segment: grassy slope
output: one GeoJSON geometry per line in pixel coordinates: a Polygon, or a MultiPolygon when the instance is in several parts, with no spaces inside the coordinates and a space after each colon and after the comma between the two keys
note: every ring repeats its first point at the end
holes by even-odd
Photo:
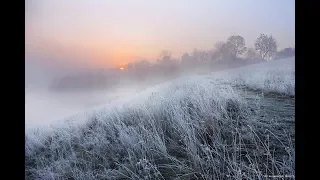
{"type": "Polygon", "coordinates": [[[217,72],[210,74],[211,77],[220,78],[224,80],[224,81],[233,85],[241,86],[245,86],[253,90],[260,90],[265,92],[269,92],[281,94],[289,96],[295,96],[295,57],[291,57],[286,59],[278,60],[274,60],[264,63],[255,64],[242,67],[234,69],[226,70],[221,72],[217,72]]]}
{"type": "Polygon", "coordinates": [[[58,128],[44,137],[40,131],[26,134],[26,179],[176,179],[224,179],[228,177],[235,179],[245,178],[250,179],[262,178],[266,175],[294,175],[294,146],[291,135],[295,132],[286,132],[281,124],[269,124],[257,118],[256,110],[261,110],[264,104],[260,99],[248,99],[232,85],[245,85],[251,88],[259,88],[263,90],[292,95],[293,91],[280,87],[284,83],[294,87],[291,80],[294,76],[294,68],[288,67],[285,72],[279,65],[282,61],[283,65],[290,64],[291,60],[277,60],[278,65],[270,63],[254,65],[256,69],[250,66],[226,71],[213,73],[209,75],[180,78],[157,87],[148,89],[129,102],[105,111],[97,112],[88,123],[79,127],[67,126],[58,128]],[[266,76],[271,72],[280,74],[280,76],[266,76]]]}

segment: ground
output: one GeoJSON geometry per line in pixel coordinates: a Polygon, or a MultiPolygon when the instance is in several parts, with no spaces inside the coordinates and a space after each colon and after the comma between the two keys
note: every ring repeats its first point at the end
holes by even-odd
{"type": "Polygon", "coordinates": [[[294,111],[295,107],[294,80],[294,58],[291,58],[229,70],[196,76],[182,77],[144,90],[128,101],[113,107],[96,111],[85,124],[78,126],[67,125],[57,127],[51,132],[44,136],[42,131],[38,130],[26,134],[26,179],[260,179],[283,176],[294,177],[295,171],[294,111]]]}

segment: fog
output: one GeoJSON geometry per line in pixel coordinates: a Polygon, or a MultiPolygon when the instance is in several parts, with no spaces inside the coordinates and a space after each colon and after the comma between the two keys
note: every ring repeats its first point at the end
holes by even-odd
{"type": "Polygon", "coordinates": [[[191,0],[157,1],[137,0],[133,1],[79,0],[26,0],[25,17],[25,179],[32,179],[209,179],[241,179],[262,179],[266,177],[295,177],[295,113],[295,35],[294,0],[267,0],[263,1],[251,0],[237,1],[191,0]]]}
{"type": "Polygon", "coordinates": [[[38,89],[26,92],[25,107],[25,122],[27,126],[42,125],[47,125],[55,121],[61,120],[69,116],[77,114],[85,111],[96,106],[109,103],[117,99],[132,95],[136,92],[134,88],[130,90],[124,91],[119,90],[116,92],[107,92],[109,91],[101,92],[68,92],[60,93],[48,92],[47,90],[38,88],[38,89]]]}
{"type": "Polygon", "coordinates": [[[86,68],[68,64],[60,64],[52,58],[48,61],[45,60],[51,57],[37,55],[39,56],[26,56],[25,67],[25,123],[27,127],[34,127],[40,125],[49,125],[54,122],[85,111],[100,105],[106,105],[117,100],[128,98],[133,95],[147,85],[131,84],[126,85],[123,83],[108,89],[104,88],[96,88],[84,89],[78,88],[57,90],[52,90],[50,87],[56,78],[62,78],[71,75],[77,75],[77,73],[95,71],[98,69],[92,68],[86,68]]]}
{"type": "MultiPolygon", "coordinates": [[[[94,109],[98,106],[105,106],[132,98],[138,93],[151,86],[183,76],[189,76],[210,73],[210,72],[239,67],[262,62],[268,60],[259,58],[258,59],[257,55],[244,57],[228,56],[221,53],[219,48],[212,51],[203,51],[197,50],[192,53],[183,55],[180,59],[173,59],[167,51],[157,62],[153,63],[147,60],[138,61],[130,64],[122,68],[99,68],[79,63],[76,58],[65,58],[61,55],[58,59],[53,55],[49,56],[38,53],[26,54],[25,69],[25,122],[26,126],[49,125],[54,122],[65,119],[73,115],[94,109]]],[[[285,51],[280,51],[272,55],[272,59],[294,56],[294,49],[287,48],[285,51]]]]}
{"type": "Polygon", "coordinates": [[[133,4],[126,2],[110,1],[50,1],[28,0],[26,4],[26,24],[25,89],[25,122],[27,126],[32,125],[48,124],[91,109],[97,106],[102,106],[122,100],[129,99],[146,88],[178,77],[205,73],[243,66],[273,59],[283,58],[294,55],[294,4],[290,1],[268,1],[264,2],[250,1],[241,2],[213,1],[175,1],[170,4],[158,2],[154,3],[146,3],[142,0],[133,4]],[[267,44],[272,51],[263,52],[267,44]],[[279,4],[274,9],[274,3],[279,4]]]}

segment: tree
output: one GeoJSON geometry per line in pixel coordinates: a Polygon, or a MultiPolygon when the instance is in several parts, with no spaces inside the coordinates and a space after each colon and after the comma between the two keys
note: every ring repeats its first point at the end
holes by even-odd
{"type": "Polygon", "coordinates": [[[144,71],[148,70],[150,66],[150,62],[146,60],[141,60],[135,64],[135,68],[139,71],[144,71]]]}
{"type": "Polygon", "coordinates": [[[285,48],[281,50],[276,54],[276,58],[278,59],[282,59],[283,58],[295,56],[295,49],[290,47],[289,48],[285,48]]]}
{"type": "Polygon", "coordinates": [[[277,50],[277,45],[276,40],[271,36],[273,35],[268,36],[264,34],[261,34],[257,39],[255,42],[255,48],[259,53],[260,57],[264,60],[268,60],[270,59],[276,54],[277,50]]]}
{"type": "Polygon", "coordinates": [[[172,52],[168,50],[164,50],[162,51],[161,51],[159,56],[160,60],[167,59],[171,59],[172,53],[172,52]]]}
{"type": "Polygon", "coordinates": [[[191,58],[190,57],[188,53],[184,53],[181,57],[181,61],[187,61],[191,58]]]}
{"type": "Polygon", "coordinates": [[[159,56],[159,60],[158,58],[157,61],[156,67],[159,74],[160,75],[164,77],[166,76],[170,76],[175,74],[176,73],[177,73],[179,65],[179,61],[176,59],[171,58],[172,52],[167,50],[163,50],[163,52],[162,50],[159,56]]]}
{"type": "Polygon", "coordinates": [[[172,52],[168,50],[164,50],[160,52],[159,57],[157,60],[157,64],[163,66],[169,66],[176,63],[172,58],[172,52]]]}
{"type": "Polygon", "coordinates": [[[228,38],[227,41],[226,46],[227,44],[228,54],[229,54],[231,58],[235,59],[236,58],[240,55],[244,53],[246,51],[245,42],[244,38],[241,36],[237,35],[233,35],[228,38]]]}
{"type": "Polygon", "coordinates": [[[227,59],[229,56],[229,49],[227,43],[223,42],[217,42],[215,45],[215,50],[214,55],[215,53],[214,57],[215,55],[214,59],[218,61],[220,60],[227,59]]]}
{"type": "Polygon", "coordinates": [[[188,53],[184,53],[181,57],[181,65],[185,67],[188,66],[192,65],[191,64],[191,58],[189,54],[188,53]]]}
{"type": "Polygon", "coordinates": [[[138,78],[143,79],[145,79],[150,72],[150,67],[151,65],[149,61],[145,60],[140,60],[139,62],[135,63],[135,74],[138,78]]]}
{"type": "Polygon", "coordinates": [[[195,49],[194,50],[192,54],[192,58],[197,64],[198,65],[204,65],[209,63],[210,57],[208,52],[206,51],[195,49]]]}
{"type": "Polygon", "coordinates": [[[201,51],[200,51],[197,49],[195,47],[192,53],[192,57],[193,61],[195,61],[198,66],[201,62],[201,58],[202,54],[201,51]]]}
{"type": "Polygon", "coordinates": [[[255,50],[256,49],[250,48],[249,47],[246,54],[246,58],[249,60],[255,60],[259,59],[259,56],[255,50]]]}

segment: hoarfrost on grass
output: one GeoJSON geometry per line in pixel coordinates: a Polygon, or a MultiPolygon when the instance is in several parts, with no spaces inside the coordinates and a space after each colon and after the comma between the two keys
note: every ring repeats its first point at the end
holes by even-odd
{"type": "MultiPolygon", "coordinates": [[[[40,131],[26,134],[26,179],[121,179],[125,178],[138,179],[168,179],[173,178],[188,179],[192,178],[219,179],[229,177],[253,179],[263,178],[263,174],[283,175],[283,173],[294,175],[294,146],[291,142],[290,135],[274,132],[271,126],[259,121],[251,110],[247,100],[233,86],[232,82],[238,86],[240,82],[247,86],[261,88],[266,88],[265,82],[269,79],[281,78],[268,84],[287,83],[294,86],[291,75],[284,74],[293,72],[291,67],[276,77],[269,73],[279,72],[280,68],[270,68],[263,70],[252,70],[251,74],[240,73],[249,68],[242,68],[202,76],[182,77],[155,87],[147,89],[128,101],[109,108],[97,110],[88,122],[78,126],[56,126],[48,135],[40,131]],[[262,84],[257,81],[259,77],[265,77],[262,84]],[[278,149],[278,153],[274,154],[274,148],[278,149]],[[241,78],[234,81],[241,74],[241,78]]],[[[284,89],[272,87],[268,89],[284,93],[284,89]]],[[[261,104],[261,99],[256,98],[256,107],[258,111],[261,104]]]]}

